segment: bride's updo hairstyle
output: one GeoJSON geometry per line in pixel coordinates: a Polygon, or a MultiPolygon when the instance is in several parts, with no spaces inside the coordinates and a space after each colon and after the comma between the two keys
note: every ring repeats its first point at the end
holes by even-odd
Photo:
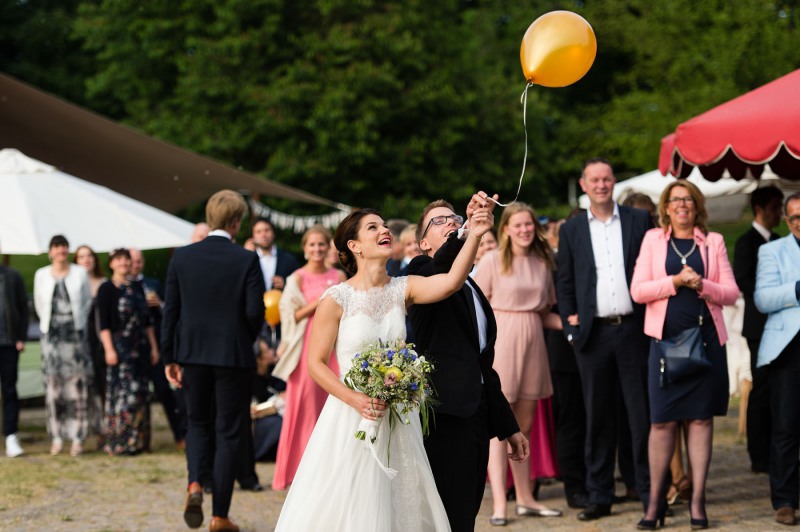
{"type": "Polygon", "coordinates": [[[341,264],[351,275],[355,275],[357,271],[355,256],[346,244],[351,240],[357,240],[359,231],[362,225],[362,219],[367,216],[372,214],[381,216],[375,209],[366,209],[359,209],[352,212],[340,223],[335,232],[334,237],[334,244],[339,253],[339,260],[341,264]]]}

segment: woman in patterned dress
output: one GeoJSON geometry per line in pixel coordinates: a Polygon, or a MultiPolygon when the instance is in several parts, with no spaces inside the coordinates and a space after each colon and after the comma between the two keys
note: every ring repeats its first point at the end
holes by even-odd
{"type": "Polygon", "coordinates": [[[50,452],[53,456],[62,452],[64,439],[71,439],[71,456],[79,456],[83,451],[83,443],[89,432],[89,417],[88,406],[93,375],[92,363],[86,338],[87,321],[92,301],[89,279],[85,268],[69,263],[69,243],[63,235],[56,235],[51,239],[48,254],[52,264],[36,271],[34,281],[34,305],[40,320],[42,361],[47,419],[47,429],[52,441],[50,452]]]}
{"type": "Polygon", "coordinates": [[[102,448],[104,443],[103,432],[103,406],[105,399],[105,361],[96,320],[95,299],[100,285],[107,281],[98,257],[95,251],[89,245],[80,245],[75,251],[72,262],[85,268],[88,273],[92,299],[92,303],[87,323],[87,339],[93,366],[93,384],[89,399],[90,429],[98,435],[98,448],[102,448]]]}
{"type": "Polygon", "coordinates": [[[112,455],[133,455],[149,449],[150,441],[149,368],[159,360],[159,354],[150,312],[140,283],[131,283],[128,277],[132,257],[127,249],[118,249],[109,254],[109,267],[112,272],[111,280],[100,286],[97,296],[98,319],[107,367],[106,380],[106,436],[105,451],[112,455]]]}

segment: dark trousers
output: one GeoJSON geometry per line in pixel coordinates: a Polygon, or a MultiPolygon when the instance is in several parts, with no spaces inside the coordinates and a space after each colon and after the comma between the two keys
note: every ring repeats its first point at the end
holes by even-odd
{"type": "MultiPolygon", "coordinates": [[[[241,446],[237,455],[238,461],[238,465],[235,477],[242,488],[249,488],[260,482],[255,469],[255,459],[254,436],[249,423],[242,427],[243,432],[241,446]]],[[[211,448],[208,452],[209,460],[204,460],[202,464],[202,468],[199,474],[200,482],[205,488],[211,487],[213,491],[214,477],[214,466],[213,459],[216,449],[215,439],[211,439],[211,448]]],[[[212,402],[212,407],[211,415],[212,419],[216,419],[216,406],[212,402]]]]}
{"type": "Polygon", "coordinates": [[[776,359],[767,366],[770,391],[770,399],[772,418],[772,435],[769,478],[770,476],[771,499],[773,508],[790,507],[797,509],[800,497],[800,481],[798,473],[798,454],[800,450],[800,379],[800,333],[793,339],[776,359]]]}
{"type": "Polygon", "coordinates": [[[436,485],[446,511],[452,532],[472,532],[475,527],[475,520],[481,505],[485,486],[489,452],[488,412],[485,397],[483,397],[476,412],[472,417],[464,418],[437,413],[432,423],[430,434],[425,438],[424,443],[436,485]]]}
{"type": "Polygon", "coordinates": [[[198,365],[185,365],[183,369],[183,387],[186,397],[188,428],[186,443],[189,482],[202,482],[201,475],[213,460],[213,516],[228,517],[234,482],[239,466],[239,458],[244,445],[245,426],[249,427],[249,403],[253,369],[232,368],[198,365]]]}
{"type": "Polygon", "coordinates": [[[751,359],[752,387],[748,400],[747,411],[747,448],[751,463],[752,470],[756,472],[769,472],[771,438],[772,428],[772,416],[770,406],[770,389],[767,367],[756,368],[760,338],[758,339],[747,339],[751,359]]]}
{"type": "Polygon", "coordinates": [[[551,374],[553,386],[553,407],[555,423],[557,460],[567,499],[586,492],[586,471],[584,453],[586,437],[586,416],[580,377],[576,372],[555,372],[551,374]]]}
{"type": "Polygon", "coordinates": [[[0,346],[0,393],[2,393],[3,413],[3,433],[7,436],[16,433],[18,429],[19,411],[19,401],[16,387],[18,375],[19,359],[19,352],[13,344],[9,346],[0,346]]]}
{"type": "Polygon", "coordinates": [[[254,432],[253,436],[255,449],[255,459],[260,460],[275,459],[278,444],[282,425],[282,416],[276,414],[254,420],[254,432]]]}
{"type": "Polygon", "coordinates": [[[614,497],[614,470],[617,435],[617,396],[621,394],[628,414],[637,491],[645,501],[649,496],[649,468],[647,451],[650,424],[647,379],[647,355],[650,341],[642,332],[643,324],[638,320],[631,318],[625,320],[619,325],[611,325],[595,320],[588,341],[582,350],[575,349],[578,367],[580,372],[587,418],[585,454],[587,473],[586,485],[590,504],[611,505],[614,497]]]}
{"type": "Polygon", "coordinates": [[[156,396],[163,407],[175,441],[178,442],[185,439],[187,430],[186,409],[185,400],[182,389],[172,390],[166,378],[164,364],[160,359],[157,364],[150,367],[150,375],[156,396]]]}
{"type": "Polygon", "coordinates": [[[617,465],[622,479],[627,489],[633,489],[636,487],[635,478],[635,471],[632,448],[632,438],[628,420],[627,411],[621,393],[617,401],[617,465]]]}

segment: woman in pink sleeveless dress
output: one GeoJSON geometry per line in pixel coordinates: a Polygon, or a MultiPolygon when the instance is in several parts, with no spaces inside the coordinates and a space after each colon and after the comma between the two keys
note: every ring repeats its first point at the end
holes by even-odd
{"type": "MultiPolygon", "coordinates": [[[[482,258],[474,275],[475,280],[485,294],[494,310],[497,326],[494,367],[500,378],[503,392],[511,406],[523,434],[530,434],[536,412],[537,401],[552,396],[552,386],[543,328],[561,329],[560,318],[549,310],[555,302],[555,290],[551,272],[553,258],[544,233],[531,206],[517,202],[504,209],[498,229],[499,248],[486,253],[482,258]]],[[[490,445],[488,474],[492,492],[493,504],[492,519],[502,523],[506,517],[506,474],[508,461],[505,443],[493,438],[490,445]]],[[[532,494],[531,481],[531,464],[512,462],[511,469],[517,498],[516,515],[521,516],[557,517],[562,515],[561,511],[548,508],[537,501],[532,494]]],[[[544,448],[531,439],[531,459],[544,448]]],[[[541,465],[547,458],[543,456],[536,464],[541,465]]]]}
{"type": "MultiPolygon", "coordinates": [[[[309,375],[307,369],[307,347],[313,326],[314,316],[320,297],[328,288],[345,280],[345,274],[337,269],[324,265],[331,239],[330,231],[321,226],[313,226],[303,235],[302,245],[307,263],[288,278],[280,303],[282,338],[278,351],[280,361],[273,371],[273,375],[286,381],[285,406],[272,485],[273,489],[284,490],[291,484],[312,432],[328,395],[309,375]]],[[[337,357],[331,356],[329,366],[338,375],[337,357]]]]}

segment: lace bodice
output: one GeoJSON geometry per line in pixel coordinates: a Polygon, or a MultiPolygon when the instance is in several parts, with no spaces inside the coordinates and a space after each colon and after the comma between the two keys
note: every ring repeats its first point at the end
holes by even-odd
{"type": "Polygon", "coordinates": [[[343,310],[336,345],[336,352],[340,370],[340,375],[344,375],[350,368],[353,355],[366,345],[379,339],[386,341],[406,338],[405,320],[405,296],[407,277],[392,278],[385,286],[373,288],[367,291],[358,290],[345,282],[329,288],[320,298],[331,297],[343,310]]]}

